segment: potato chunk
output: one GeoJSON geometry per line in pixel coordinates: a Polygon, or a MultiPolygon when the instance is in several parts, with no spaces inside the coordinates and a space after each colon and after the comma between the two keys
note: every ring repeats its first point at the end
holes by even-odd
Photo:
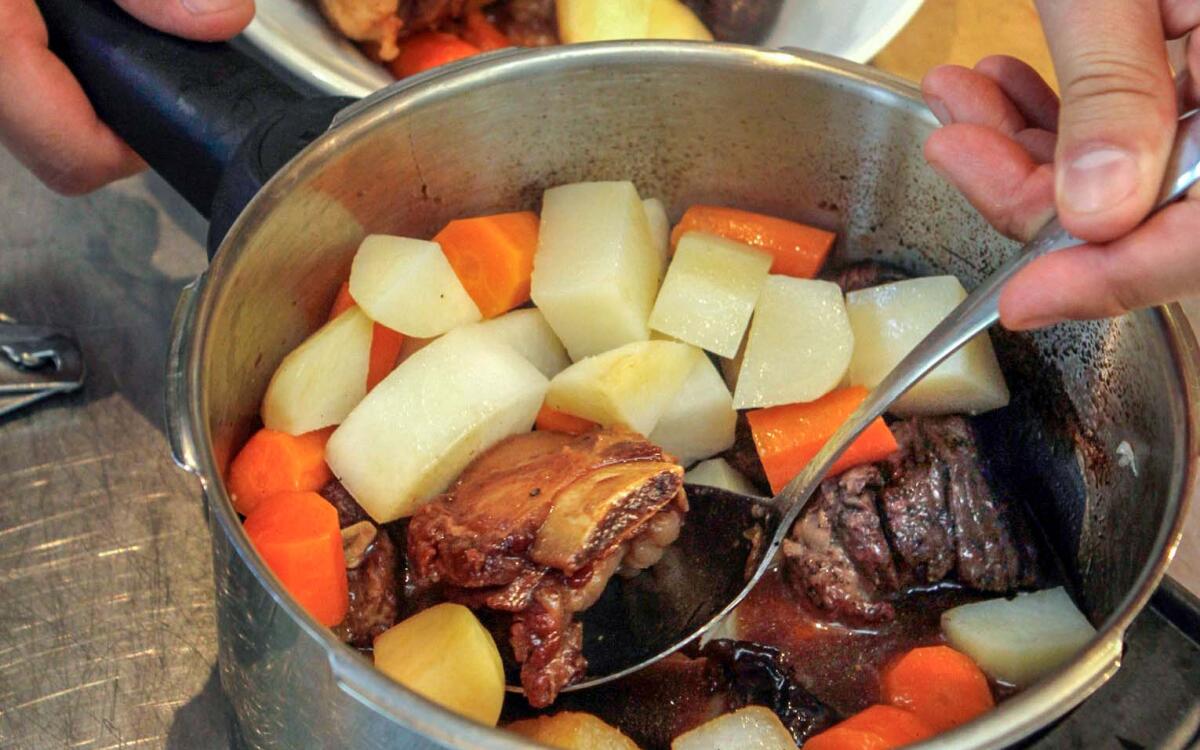
{"type": "Polygon", "coordinates": [[[632,182],[595,182],[559,186],[544,193],[538,249],[535,255],[532,279],[532,298],[575,361],[635,341],[649,340],[647,321],[661,280],[661,256],[655,246],[645,209],[632,182]]]}
{"type": "Polygon", "coordinates": [[[701,351],[685,344],[666,341],[646,341],[633,343],[577,362],[560,373],[552,380],[546,395],[546,403],[550,408],[607,426],[624,426],[645,435],[650,434],[675,398],[691,371],[705,357],[701,351]]]}
{"type": "Polygon", "coordinates": [[[528,360],[549,379],[553,377],[571,364],[564,347],[548,324],[540,311],[535,308],[526,308],[512,311],[498,317],[479,323],[473,326],[479,331],[511,347],[528,360]]]}
{"type": "Polygon", "coordinates": [[[693,232],[682,236],[664,279],[649,321],[651,328],[724,357],[732,357],[736,355],[772,263],[772,256],[748,246],[709,234],[693,232]]]}
{"type": "Polygon", "coordinates": [[[505,437],[529,430],[545,395],[548,380],[531,364],[507,345],[466,329],[454,330],[414,353],[368,394],[332,435],[326,447],[326,462],[367,513],[380,524],[413,514],[417,507],[445,489],[473,458],[505,437]]]}
{"type": "Polygon", "coordinates": [[[1062,587],[1019,595],[1012,599],[995,599],[958,606],[942,613],[941,627],[951,645],[970,656],[982,669],[995,679],[1021,687],[1029,685],[1045,674],[1067,662],[1095,636],[1096,630],[1078,609],[1062,587]]]}
{"type": "Polygon", "coordinates": [[[837,387],[848,368],[855,344],[840,287],[830,282],[773,275],[768,278],[761,291],[750,330],[734,396],[734,407],[741,409],[814,401],[837,387]]]}
{"type": "Polygon", "coordinates": [[[551,716],[543,716],[514,722],[506,726],[508,730],[540,743],[564,750],[638,750],[638,746],[620,731],[595,716],[586,713],[565,711],[551,716]]]}
{"type": "Polygon", "coordinates": [[[373,327],[372,321],[357,307],[352,307],[316,331],[285,357],[276,370],[268,386],[261,409],[263,422],[268,428],[296,435],[340,423],[366,395],[366,382],[373,327]]]}
{"type": "Polygon", "coordinates": [[[712,41],[712,34],[689,8],[677,0],[556,0],[559,35],[564,43],[649,38],[712,41]]]}
{"type": "Polygon", "coordinates": [[[722,458],[713,458],[700,463],[685,473],[684,479],[686,483],[723,489],[750,496],[762,496],[762,494],[746,477],[736,470],[722,458]]]}
{"type": "Polygon", "coordinates": [[[748,706],[740,710],[717,717],[675,738],[671,744],[671,750],[731,750],[745,748],[757,750],[796,750],[796,745],[790,733],[773,711],[761,706],[748,706]]]}
{"type": "MultiPolygon", "coordinates": [[[[910,279],[852,292],[846,296],[846,305],[855,339],[855,350],[850,366],[851,384],[873,388],[944,318],[967,296],[961,284],[953,275],[910,279]]],[[[1008,405],[1009,393],[988,335],[984,331],[929,374],[892,405],[891,412],[898,415],[980,413],[1008,405]]]]}
{"type": "Polygon", "coordinates": [[[505,694],[505,677],[501,657],[492,637],[470,610],[460,604],[442,603],[420,612],[390,628],[374,640],[374,665],[393,679],[426,698],[456,713],[484,724],[495,725],[499,718],[505,694]]]}
{"type": "Polygon", "coordinates": [[[686,466],[725,450],[733,445],[737,414],[733,408],[731,395],[715,365],[706,357],[701,357],[691,371],[650,435],[649,440],[676,456],[681,465],[686,466]]]}
{"type": "Polygon", "coordinates": [[[349,283],[351,295],[368,316],[380,323],[407,336],[427,338],[439,335],[455,327],[481,319],[480,311],[461,283],[438,245],[432,242],[384,235],[372,235],[364,239],[353,261],[349,283]]]}

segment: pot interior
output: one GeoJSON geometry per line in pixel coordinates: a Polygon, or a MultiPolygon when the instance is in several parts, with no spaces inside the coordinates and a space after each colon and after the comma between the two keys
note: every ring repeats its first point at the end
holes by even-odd
{"type": "MultiPolygon", "coordinates": [[[[713,45],[612,44],[591,48],[543,51],[472,65],[394,89],[312,146],[266,188],[234,228],[215,262],[204,290],[197,327],[200,432],[216,469],[223,472],[231,452],[256,424],[259,401],[279,360],[322,322],[360,239],[370,231],[429,237],[453,217],[536,207],[545,187],[581,180],[633,180],[643,195],[662,198],[675,218],[693,202],[727,204],[810,222],[839,232],[835,260],[881,258],[919,274],[951,273],[971,288],[1017,248],[988,227],[922,160],[922,142],[936,124],[903,84],[822,60],[713,45]]],[[[1098,627],[1121,608],[1123,600],[1146,585],[1148,569],[1160,574],[1165,551],[1178,522],[1187,455],[1189,409],[1176,341],[1161,312],[1147,311],[1114,321],[1066,324],[1035,334],[993,334],[1013,396],[1012,405],[981,422],[995,478],[1027,503],[1061,559],[1081,606],[1098,627]]],[[[212,503],[228,503],[222,491],[212,491],[212,503]]]]}

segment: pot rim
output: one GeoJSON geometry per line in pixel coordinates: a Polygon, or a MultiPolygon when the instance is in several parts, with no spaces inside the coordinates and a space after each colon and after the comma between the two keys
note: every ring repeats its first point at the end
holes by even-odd
{"type": "MultiPolygon", "coordinates": [[[[454,714],[389,679],[298,606],[254,551],[226,492],[213,452],[200,366],[206,355],[203,333],[211,319],[226,269],[234,265],[240,253],[239,238],[258,225],[282,196],[332,152],[379,120],[402,116],[408,110],[467,93],[490,82],[521,76],[531,69],[602,66],[609,63],[684,61],[692,64],[774,69],[837,82],[861,95],[907,111],[935,126],[916,86],[891,74],[830,56],[796,50],[778,51],[740,45],[665,41],[625,41],[490,53],[399,82],[350,106],[332,126],[273,176],[242,212],[229,231],[209,270],[201,277],[171,349],[179,358],[169,364],[180,386],[169,397],[171,439],[183,464],[200,477],[212,516],[218,520],[232,547],[277,604],[326,650],[334,679],[344,692],[378,712],[445,747],[508,750],[542,746],[454,714]]],[[[1196,483],[1200,439],[1200,348],[1180,306],[1174,303],[1139,314],[1154,314],[1172,352],[1170,367],[1179,385],[1185,412],[1176,420],[1171,485],[1165,511],[1170,523],[1161,524],[1152,546],[1152,559],[1085,650],[1067,664],[978,719],[913,747],[926,748],[999,748],[1023,738],[1056,720],[1096,691],[1119,668],[1123,634],[1148,601],[1161,580],[1179,542],[1189,498],[1196,483]]]]}

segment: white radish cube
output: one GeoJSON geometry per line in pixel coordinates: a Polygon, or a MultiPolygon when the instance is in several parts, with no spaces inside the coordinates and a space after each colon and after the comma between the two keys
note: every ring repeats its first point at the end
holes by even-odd
{"type": "Polygon", "coordinates": [[[733,445],[737,414],[732,405],[732,397],[716,367],[707,357],[701,357],[660,419],[648,439],[676,457],[680,464],[686,466],[725,450],[733,445]]]}
{"type": "MultiPolygon", "coordinates": [[[[856,343],[850,366],[850,384],[873,388],[943,319],[967,296],[959,280],[952,276],[937,276],[905,280],[852,292],[846,296],[846,304],[856,343]]],[[[975,414],[1006,406],[1009,401],[1009,393],[988,335],[984,331],[930,373],[892,405],[890,412],[900,415],[970,413],[975,414]]]]}
{"type": "Polygon", "coordinates": [[[1058,588],[1019,594],[1013,599],[996,599],[963,605],[945,611],[941,617],[941,627],[951,645],[969,656],[988,674],[998,680],[1023,688],[1069,661],[1092,640],[1097,631],[1078,609],[1064,589],[1058,588]]]}
{"type": "Polygon", "coordinates": [[[326,459],[331,469],[375,522],[383,523],[413,514],[416,508],[447,488],[472,459],[504,438],[530,429],[546,394],[547,380],[533,365],[506,345],[465,329],[450,332],[421,349],[400,365],[366,396],[333,434],[327,445],[326,459]]]}
{"type": "Polygon", "coordinates": [[[548,378],[552,378],[571,364],[564,347],[537,308],[518,309],[474,325],[473,328],[511,347],[528,360],[548,378]]]}
{"type": "Polygon", "coordinates": [[[649,225],[653,242],[660,257],[660,270],[666,270],[670,253],[670,235],[671,227],[663,202],[656,198],[643,199],[643,205],[649,225]]]}
{"type": "Polygon", "coordinates": [[[705,355],[699,350],[685,344],[666,341],[647,341],[632,343],[577,362],[560,373],[551,381],[545,403],[551,408],[607,426],[622,426],[649,436],[673,401],[690,373],[705,355]]]}
{"type": "Polygon", "coordinates": [[[668,268],[649,321],[651,328],[724,357],[732,357],[736,355],[773,260],[771,255],[733,241],[700,232],[689,232],[681,238],[668,268]]]}
{"type": "Polygon", "coordinates": [[[796,750],[797,746],[791,734],[772,710],[761,706],[748,706],[732,713],[724,714],[678,736],[671,742],[671,750],[796,750]]]}
{"type": "Polygon", "coordinates": [[[661,279],[661,256],[655,246],[644,206],[632,182],[596,182],[572,184],[549,189],[544,193],[538,248],[535,255],[531,287],[532,298],[575,361],[635,341],[645,341],[650,337],[647,322],[661,279]]]}
{"type": "Polygon", "coordinates": [[[771,275],[763,286],[751,325],[742,364],[738,373],[734,404],[737,409],[756,408],[816,400],[838,386],[847,370],[855,344],[841,290],[836,284],[830,282],[771,275]]]}
{"type": "Polygon", "coordinates": [[[261,408],[262,419],[267,428],[297,435],[340,423],[365,396],[373,323],[358,307],[352,306],[312,334],[285,357],[276,370],[268,386],[261,408]]]}
{"type": "Polygon", "coordinates": [[[437,336],[455,327],[482,319],[480,311],[459,280],[437,243],[385,235],[372,235],[365,238],[353,260],[349,284],[351,296],[370,318],[407,336],[426,338],[437,336]]]}
{"type": "Polygon", "coordinates": [[[685,473],[685,482],[692,484],[723,489],[750,496],[762,496],[761,492],[743,475],[721,458],[713,458],[700,463],[685,473]]]}

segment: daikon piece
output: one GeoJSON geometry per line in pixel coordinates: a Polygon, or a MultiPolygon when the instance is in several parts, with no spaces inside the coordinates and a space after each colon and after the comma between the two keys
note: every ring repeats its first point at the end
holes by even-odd
{"type": "Polygon", "coordinates": [[[995,599],[962,605],[945,611],[941,617],[941,627],[951,645],[969,656],[993,678],[1022,688],[1069,661],[1095,637],[1096,630],[1078,609],[1062,587],[1029,593],[1018,593],[1014,599],[995,599]]]}
{"type": "Polygon", "coordinates": [[[358,307],[352,306],[312,334],[285,357],[276,370],[268,387],[260,409],[265,427],[296,435],[340,423],[365,396],[373,323],[358,307]]]}
{"type": "Polygon", "coordinates": [[[473,326],[486,335],[491,336],[511,347],[537,367],[548,378],[552,378],[572,363],[565,349],[539,310],[535,308],[525,308],[512,311],[473,326]]]}
{"type": "Polygon", "coordinates": [[[539,238],[532,278],[532,298],[574,361],[636,341],[649,340],[647,321],[661,280],[661,256],[655,244],[643,204],[631,182],[592,182],[550,188],[544,193],[539,238]]]}
{"type": "Polygon", "coordinates": [[[796,744],[790,733],[773,711],[761,706],[748,706],[737,711],[720,716],[676,737],[671,744],[671,750],[737,750],[752,748],[756,750],[796,750],[796,744]]]}
{"type": "Polygon", "coordinates": [[[684,235],[679,242],[665,276],[649,321],[651,328],[724,357],[735,357],[773,260],[770,255],[745,245],[709,234],[693,232],[684,235]]]}
{"type": "Polygon", "coordinates": [[[649,440],[675,456],[681,465],[686,466],[725,450],[733,445],[737,415],[732,404],[732,397],[719,372],[707,357],[700,358],[649,436],[649,440]]]}
{"type": "Polygon", "coordinates": [[[427,338],[439,335],[455,327],[482,319],[480,311],[463,286],[437,243],[387,235],[372,235],[364,239],[353,260],[349,282],[350,294],[368,316],[387,327],[409,336],[427,338]]]}
{"type": "MultiPolygon", "coordinates": [[[[943,319],[967,296],[959,280],[951,275],[910,279],[851,292],[846,297],[847,312],[854,332],[855,348],[849,369],[851,384],[873,388],[943,319]]],[[[1009,401],[1009,393],[988,334],[983,331],[919,382],[892,405],[890,412],[899,415],[920,415],[966,413],[976,414],[1005,406],[1009,401]]]]}
{"type": "Polygon", "coordinates": [[[646,435],[651,433],[680,390],[691,371],[705,357],[700,350],[685,344],[666,341],[633,342],[602,354],[580,360],[557,375],[551,382],[546,395],[546,403],[550,408],[607,426],[622,426],[646,435]]]}
{"type": "Polygon", "coordinates": [[[670,235],[671,227],[663,202],[656,198],[643,199],[643,204],[651,232],[652,239],[660,257],[660,273],[666,270],[670,253],[670,235]]]}
{"type": "Polygon", "coordinates": [[[837,387],[847,370],[856,344],[840,288],[831,282],[772,275],[768,278],[761,291],[750,330],[734,396],[734,407],[741,409],[814,401],[837,387]]]}
{"type": "Polygon", "coordinates": [[[409,357],[367,395],[332,435],[326,447],[326,462],[367,513],[379,524],[412,514],[419,506],[447,488],[472,459],[505,437],[530,430],[545,395],[548,380],[527,360],[505,344],[464,327],[440,337],[409,357]]]}
{"type": "Polygon", "coordinates": [[[743,475],[731,466],[722,458],[713,458],[701,462],[685,473],[685,482],[690,484],[713,487],[751,496],[762,496],[761,492],[743,475]]]}

